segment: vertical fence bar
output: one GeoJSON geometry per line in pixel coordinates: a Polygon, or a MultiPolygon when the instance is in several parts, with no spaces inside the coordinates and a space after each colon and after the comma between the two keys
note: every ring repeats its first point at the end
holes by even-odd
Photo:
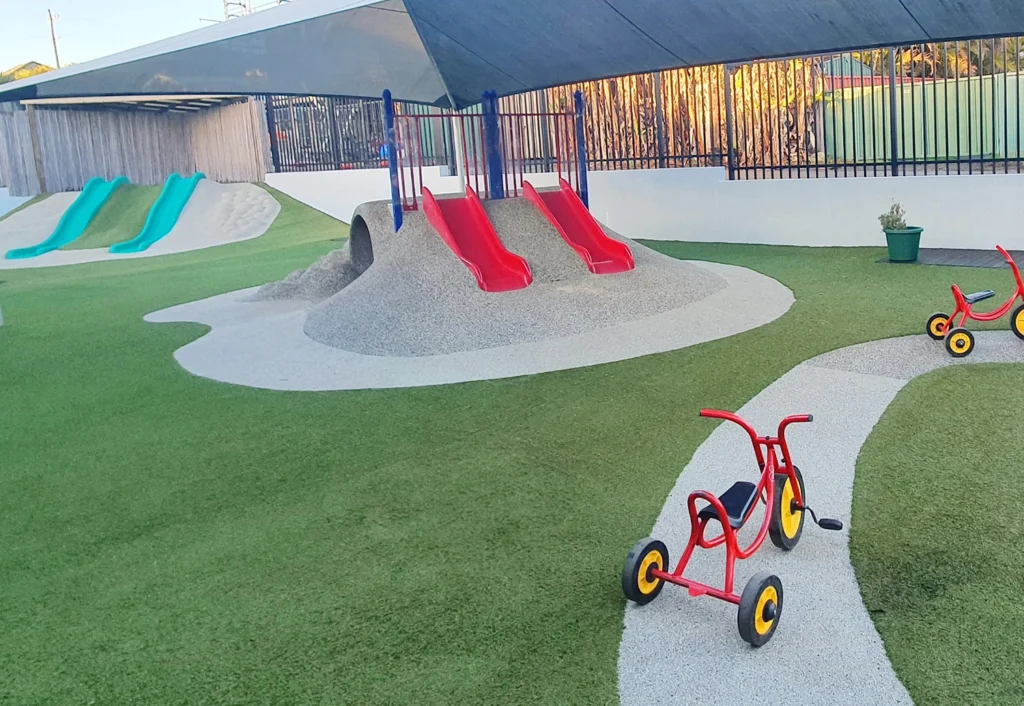
{"type": "Polygon", "coordinates": [[[770,143],[773,153],[771,158],[772,178],[783,178],[782,165],[783,161],[782,134],[782,115],[781,100],[779,94],[779,74],[781,62],[775,61],[766,65],[767,71],[769,110],[769,127],[773,129],[774,135],[770,143]]]}
{"type": "Polygon", "coordinates": [[[734,138],[734,114],[733,106],[731,73],[729,65],[723,65],[725,110],[726,124],[726,146],[728,169],[728,176],[729,180],[735,180],[736,176],[735,165],[734,138]]]}
{"type": "Polygon", "coordinates": [[[396,233],[401,228],[403,221],[403,206],[401,200],[399,185],[399,175],[397,161],[397,151],[394,106],[390,90],[385,90],[383,95],[387,143],[388,163],[391,185],[392,214],[396,233]]]}
{"type": "MultiPolygon", "coordinates": [[[[863,176],[868,176],[868,145],[867,134],[866,105],[867,95],[864,85],[864,70],[858,67],[859,99],[861,111],[861,138],[863,165],[863,176]]],[[[873,92],[874,78],[873,71],[869,78],[871,85],[871,89],[873,92]]],[[[874,163],[874,150],[872,141],[871,159],[874,163]]],[[[872,127],[872,138],[874,134],[873,125],[872,127]]]]}
{"type": "Polygon", "coordinates": [[[990,55],[991,65],[991,79],[990,83],[991,105],[991,113],[993,133],[992,138],[992,154],[991,165],[994,174],[996,169],[997,153],[996,147],[998,130],[996,108],[996,84],[995,71],[996,49],[995,39],[991,39],[991,51],[990,55]]]}
{"type": "Polygon", "coordinates": [[[1015,61],[1015,98],[1016,116],[1015,122],[1016,128],[1016,148],[1015,152],[1016,160],[1016,170],[1018,174],[1021,172],[1021,117],[1020,94],[1020,74],[1021,52],[1021,43],[1019,39],[1015,39],[1014,55],[1015,61]]]}
{"type": "Polygon", "coordinates": [[[896,176],[898,172],[898,157],[897,153],[898,139],[896,121],[896,67],[895,63],[896,59],[896,48],[892,46],[889,50],[890,57],[889,66],[889,116],[890,150],[890,176],[896,176]]]}
{"type": "MultiPolygon", "coordinates": [[[[916,149],[917,145],[916,118],[916,103],[914,97],[914,89],[916,81],[913,53],[913,47],[910,48],[911,62],[910,104],[911,110],[911,143],[913,166],[912,165],[913,175],[917,176],[917,163],[918,159],[916,149]]],[[[903,97],[901,92],[901,98],[903,97]]]]}
{"type": "Polygon", "coordinates": [[[412,187],[412,198],[413,210],[418,210],[418,196],[424,184],[423,175],[424,158],[423,153],[423,134],[422,127],[426,122],[427,118],[423,116],[417,116],[412,119],[416,128],[415,133],[416,174],[418,175],[418,183],[414,180],[412,187]]]}
{"type": "Polygon", "coordinates": [[[961,162],[962,158],[960,126],[960,119],[961,115],[960,104],[960,82],[959,77],[960,73],[959,68],[959,42],[954,42],[956,66],[954,74],[955,86],[955,96],[956,134],[957,170],[957,175],[961,174],[961,162]]]}
{"type": "MultiPolygon", "coordinates": [[[[968,175],[973,174],[973,113],[970,69],[968,68],[968,72],[966,92],[967,96],[967,128],[969,160],[968,163],[968,175]]],[[[971,40],[967,40],[967,45],[968,67],[970,64],[971,40]]]]}
{"type": "Polygon", "coordinates": [[[1003,57],[1003,106],[1004,110],[1003,115],[1003,132],[1004,174],[1009,172],[1008,117],[1008,68],[1007,41],[1004,37],[1002,41],[1003,57]]]}
{"type": "MultiPolygon", "coordinates": [[[[848,177],[848,165],[850,161],[848,152],[849,148],[847,141],[847,107],[845,78],[841,74],[840,79],[840,125],[842,129],[843,169],[843,176],[848,177]]],[[[853,148],[853,155],[854,169],[856,174],[856,146],[854,143],[853,148]]],[[[845,55],[839,54],[839,62],[841,68],[845,55]]],[[[833,98],[835,95],[835,85],[833,82],[833,98]]],[[[834,75],[835,62],[831,66],[834,75]]],[[[836,171],[836,176],[838,176],[838,167],[836,171]]],[[[840,68],[841,73],[844,69],[840,68]]]]}
{"type": "Polygon", "coordinates": [[[655,100],[656,124],[657,151],[658,163],[659,168],[667,167],[666,160],[666,142],[663,99],[662,91],[663,87],[662,82],[662,77],[660,72],[655,72],[653,75],[655,100]]]}
{"type": "MultiPolygon", "coordinates": [[[[933,59],[932,72],[933,102],[933,115],[934,137],[933,141],[934,157],[934,174],[938,175],[939,167],[939,143],[938,126],[939,120],[937,79],[938,73],[938,61],[937,56],[933,59]]],[[[948,123],[948,104],[944,101],[943,121],[944,125],[948,123]]],[[[937,54],[938,50],[938,44],[933,42],[932,47],[933,53],[937,54]]],[[[947,174],[948,172],[948,148],[947,150],[947,174]]]]}
{"type": "Polygon", "coordinates": [[[265,107],[271,154],[272,165],[275,173],[281,171],[281,164],[279,138],[277,129],[275,112],[273,103],[274,97],[270,95],[265,95],[265,107]]]}

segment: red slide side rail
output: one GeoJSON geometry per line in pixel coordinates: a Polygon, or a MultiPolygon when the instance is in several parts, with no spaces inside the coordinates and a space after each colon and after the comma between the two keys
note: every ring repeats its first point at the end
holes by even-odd
{"type": "Polygon", "coordinates": [[[472,273],[483,291],[492,292],[512,291],[527,287],[532,281],[532,273],[525,259],[507,250],[498,237],[475,191],[467,184],[465,197],[436,199],[429,189],[423,186],[422,193],[424,214],[445,243],[472,273]]]}
{"type": "Polygon", "coordinates": [[[631,250],[626,244],[608,237],[568,183],[560,178],[558,191],[539,192],[527,181],[523,182],[524,196],[545,215],[566,242],[584,261],[593,274],[611,274],[634,270],[635,264],[631,250]]]}

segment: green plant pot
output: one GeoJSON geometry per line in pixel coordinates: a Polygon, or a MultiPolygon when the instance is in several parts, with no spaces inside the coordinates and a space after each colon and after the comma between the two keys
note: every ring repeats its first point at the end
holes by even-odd
{"type": "Polygon", "coordinates": [[[890,262],[912,262],[917,261],[921,234],[924,228],[918,227],[909,227],[901,230],[885,230],[889,258],[890,262]]]}

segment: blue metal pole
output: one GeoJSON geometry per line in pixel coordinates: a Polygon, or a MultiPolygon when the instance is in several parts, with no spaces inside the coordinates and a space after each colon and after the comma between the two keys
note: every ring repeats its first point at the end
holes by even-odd
{"type": "Polygon", "coordinates": [[[396,233],[401,228],[403,221],[403,210],[399,185],[398,156],[398,148],[396,139],[394,106],[391,91],[386,89],[383,93],[384,111],[386,130],[388,165],[391,184],[391,196],[394,225],[396,233]]]}
{"type": "Polygon", "coordinates": [[[584,115],[585,103],[581,91],[576,91],[574,95],[575,107],[575,124],[578,154],[580,199],[589,210],[589,195],[587,173],[587,154],[585,142],[584,115]]]}
{"type": "Polygon", "coordinates": [[[485,146],[488,175],[489,198],[499,200],[505,197],[503,185],[503,168],[500,144],[500,128],[498,116],[498,106],[496,92],[490,91],[484,93],[482,102],[485,138],[485,146]]]}

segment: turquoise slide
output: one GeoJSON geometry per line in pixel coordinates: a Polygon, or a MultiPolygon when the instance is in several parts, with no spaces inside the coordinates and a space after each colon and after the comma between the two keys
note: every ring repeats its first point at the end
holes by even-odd
{"type": "Polygon", "coordinates": [[[72,242],[81,236],[98,211],[116,189],[129,181],[126,176],[119,176],[108,182],[99,176],[88,181],[84,189],[62,216],[54,232],[44,241],[34,246],[10,250],[6,255],[6,259],[25,259],[35,257],[60,248],[72,242]]]}
{"type": "Polygon", "coordinates": [[[133,239],[112,245],[109,251],[115,254],[123,254],[136,253],[144,251],[171,232],[183,210],[201,179],[206,177],[200,172],[187,179],[177,173],[171,174],[150,211],[142,231],[133,239]]]}

